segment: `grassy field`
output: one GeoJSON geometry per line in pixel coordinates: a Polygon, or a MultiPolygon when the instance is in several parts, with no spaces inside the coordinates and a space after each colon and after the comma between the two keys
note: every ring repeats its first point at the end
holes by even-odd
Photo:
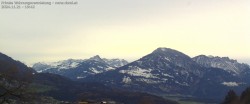
{"type": "Polygon", "coordinates": [[[50,86],[44,85],[33,83],[31,84],[30,84],[28,92],[33,93],[40,93],[49,91],[53,89],[56,89],[50,86]]]}
{"type": "Polygon", "coordinates": [[[205,103],[198,102],[192,101],[177,101],[181,104],[207,104],[205,103]]]}

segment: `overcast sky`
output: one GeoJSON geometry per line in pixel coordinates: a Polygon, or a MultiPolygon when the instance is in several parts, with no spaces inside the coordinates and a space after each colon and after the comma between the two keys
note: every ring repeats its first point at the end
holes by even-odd
{"type": "Polygon", "coordinates": [[[165,47],[178,50],[192,57],[201,54],[219,56],[227,56],[233,59],[236,59],[241,62],[250,63],[250,0],[79,0],[77,6],[39,6],[31,10],[16,10],[10,9],[6,10],[0,9],[0,51],[10,56],[27,64],[31,64],[35,62],[44,61],[53,61],[62,60],[70,58],[79,59],[84,59],[98,54],[102,57],[111,58],[123,58],[131,61],[141,57],[150,53],[158,47],[165,47]]]}

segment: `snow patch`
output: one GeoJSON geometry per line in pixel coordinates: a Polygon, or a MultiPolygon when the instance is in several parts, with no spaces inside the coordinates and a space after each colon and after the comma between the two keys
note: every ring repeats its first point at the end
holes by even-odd
{"type": "Polygon", "coordinates": [[[91,71],[96,74],[101,73],[101,71],[99,71],[94,68],[90,68],[91,71]]]}
{"type": "Polygon", "coordinates": [[[162,81],[156,80],[144,78],[139,78],[135,80],[137,81],[144,82],[150,84],[156,84],[164,82],[162,81]]]}
{"type": "Polygon", "coordinates": [[[173,78],[175,77],[166,73],[162,73],[163,75],[171,78],[173,78]]]}
{"type": "Polygon", "coordinates": [[[181,83],[177,81],[175,81],[175,83],[183,86],[189,86],[186,82],[182,83],[181,83]]]}
{"type": "Polygon", "coordinates": [[[158,78],[152,74],[151,73],[152,69],[144,69],[137,67],[129,67],[129,70],[121,70],[118,72],[122,73],[124,73],[128,74],[132,76],[139,76],[147,78],[158,78]]]}
{"type": "Polygon", "coordinates": [[[171,59],[167,57],[164,57],[165,60],[170,61],[171,61],[171,59]]]}
{"type": "Polygon", "coordinates": [[[85,77],[78,76],[77,79],[80,79],[85,78],[85,77]]]}
{"type": "Polygon", "coordinates": [[[132,81],[130,77],[128,77],[124,76],[122,82],[125,83],[131,83],[132,81]]]}
{"type": "Polygon", "coordinates": [[[226,86],[233,87],[239,86],[240,85],[236,82],[223,82],[222,84],[226,86]]]}
{"type": "Polygon", "coordinates": [[[109,67],[105,69],[108,71],[109,70],[114,70],[116,68],[110,67],[109,67]]]}
{"type": "Polygon", "coordinates": [[[76,62],[72,62],[70,65],[71,68],[74,68],[78,66],[80,64],[76,62]]]}
{"type": "Polygon", "coordinates": [[[40,70],[38,71],[37,72],[37,73],[41,73],[45,70],[40,70]]]}
{"type": "Polygon", "coordinates": [[[161,48],[161,51],[166,51],[166,49],[165,48],[161,48]]]}

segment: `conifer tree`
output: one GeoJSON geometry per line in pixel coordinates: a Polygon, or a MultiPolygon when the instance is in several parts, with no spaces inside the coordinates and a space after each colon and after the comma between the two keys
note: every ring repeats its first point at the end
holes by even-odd
{"type": "Polygon", "coordinates": [[[243,104],[250,104],[250,87],[249,87],[244,91],[242,93],[240,99],[242,103],[243,104]]]}
{"type": "Polygon", "coordinates": [[[230,90],[226,96],[223,103],[221,104],[239,104],[238,101],[239,103],[239,99],[236,93],[232,90],[230,90]]]}

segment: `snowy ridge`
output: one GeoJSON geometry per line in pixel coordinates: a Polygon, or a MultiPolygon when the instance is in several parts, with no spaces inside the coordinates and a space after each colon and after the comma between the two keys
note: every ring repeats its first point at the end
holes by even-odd
{"type": "Polygon", "coordinates": [[[223,69],[230,73],[234,74],[235,75],[240,75],[240,74],[245,72],[246,71],[250,71],[249,66],[249,65],[236,62],[238,61],[236,60],[230,59],[227,57],[210,56],[200,55],[201,56],[197,56],[192,59],[201,65],[207,67],[211,67],[223,69]]]}
{"type": "Polygon", "coordinates": [[[108,59],[104,58],[103,61],[113,67],[117,68],[125,65],[129,63],[125,60],[123,59],[108,59]]]}
{"type": "Polygon", "coordinates": [[[40,72],[44,71],[48,69],[55,68],[60,70],[61,69],[67,69],[76,68],[80,63],[84,61],[84,60],[71,59],[67,59],[69,60],[65,60],[56,62],[39,62],[34,64],[33,67],[33,68],[39,72],[40,72]]]}
{"type": "Polygon", "coordinates": [[[47,62],[49,63],[40,62],[33,65],[33,67],[37,72],[42,73],[47,73],[45,72],[57,74],[72,78],[73,79],[79,79],[84,78],[87,76],[102,73],[108,71],[113,70],[118,67],[119,67],[128,63],[126,60],[120,59],[103,59],[98,55],[97,55],[87,59],[81,59],[75,60],[77,59],[71,59],[55,62],[47,62]]]}

